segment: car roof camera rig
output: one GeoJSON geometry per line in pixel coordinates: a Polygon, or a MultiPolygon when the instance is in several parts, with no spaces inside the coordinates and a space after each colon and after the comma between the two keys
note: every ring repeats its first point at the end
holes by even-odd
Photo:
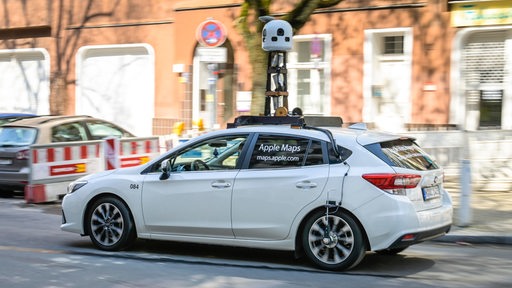
{"type": "Polygon", "coordinates": [[[274,112],[274,116],[288,116],[288,110],[287,71],[286,63],[287,52],[293,48],[293,30],[291,26],[287,21],[281,20],[275,20],[271,17],[263,17],[259,19],[266,23],[263,28],[262,33],[262,49],[268,52],[267,74],[264,116],[271,116],[271,101],[274,112]]]}
{"type": "Polygon", "coordinates": [[[228,123],[227,127],[232,128],[249,125],[290,125],[294,127],[319,126],[341,127],[343,120],[339,117],[311,116],[304,116],[300,108],[294,108],[289,114],[288,107],[287,74],[286,62],[287,52],[293,49],[293,31],[292,27],[287,21],[281,20],[276,20],[270,16],[263,16],[258,19],[265,23],[262,32],[262,49],[268,52],[267,75],[264,112],[263,116],[238,116],[233,123],[228,123]],[[287,117],[272,117],[274,116],[289,116],[287,117]]]}
{"type": "Polygon", "coordinates": [[[262,32],[262,49],[268,52],[267,75],[265,101],[264,116],[238,116],[233,123],[228,123],[228,128],[234,128],[247,125],[281,125],[285,124],[297,128],[303,128],[321,131],[327,135],[333,145],[334,150],[337,156],[341,156],[332,134],[328,129],[317,127],[315,125],[322,126],[340,127],[343,123],[341,117],[304,117],[301,108],[294,108],[290,116],[288,112],[288,102],[286,56],[286,51],[292,50],[293,46],[293,31],[292,27],[287,21],[281,20],[274,20],[274,18],[269,16],[263,16],[258,19],[265,23],[262,32]],[[271,101],[274,109],[274,116],[286,116],[284,117],[272,117],[271,108],[271,101]]]}

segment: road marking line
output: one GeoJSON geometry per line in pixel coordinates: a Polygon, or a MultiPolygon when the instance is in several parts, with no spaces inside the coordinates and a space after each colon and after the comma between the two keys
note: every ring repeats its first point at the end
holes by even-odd
{"type": "Polygon", "coordinates": [[[36,248],[19,247],[11,246],[0,246],[0,250],[9,251],[28,252],[32,252],[48,254],[59,254],[64,253],[64,251],[52,250],[36,248]]]}

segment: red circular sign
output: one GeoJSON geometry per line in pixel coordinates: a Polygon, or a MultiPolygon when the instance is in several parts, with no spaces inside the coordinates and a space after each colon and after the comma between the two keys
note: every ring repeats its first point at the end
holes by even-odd
{"type": "Polygon", "coordinates": [[[204,46],[211,47],[217,47],[221,45],[226,41],[227,35],[225,27],[220,21],[214,20],[206,20],[199,25],[196,33],[196,37],[199,43],[204,46]]]}

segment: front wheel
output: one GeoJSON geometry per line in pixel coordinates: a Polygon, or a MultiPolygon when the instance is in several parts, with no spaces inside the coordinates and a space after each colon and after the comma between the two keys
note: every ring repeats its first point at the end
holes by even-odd
{"type": "Polygon", "coordinates": [[[355,220],[351,217],[338,211],[327,216],[324,211],[318,211],[311,216],[306,222],[302,234],[302,241],[303,247],[307,256],[314,264],[323,269],[330,270],[345,270],[355,267],[364,257],[366,249],[363,237],[360,229],[355,220]]]}
{"type": "Polygon", "coordinates": [[[136,235],[135,229],[128,208],[123,202],[116,198],[112,197],[105,197],[97,200],[90,209],[87,218],[87,227],[90,238],[94,245],[102,250],[113,251],[124,249],[134,242],[136,235]]]}

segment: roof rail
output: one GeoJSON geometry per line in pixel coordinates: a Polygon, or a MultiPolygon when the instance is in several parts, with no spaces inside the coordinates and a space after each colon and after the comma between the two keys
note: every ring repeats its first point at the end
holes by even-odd
{"type": "Polygon", "coordinates": [[[242,126],[255,125],[288,125],[300,127],[304,127],[305,125],[312,126],[337,127],[342,127],[343,122],[341,117],[333,116],[305,116],[301,117],[297,116],[240,116],[235,119],[233,123],[228,123],[226,128],[234,128],[242,126]]]}
{"type": "Polygon", "coordinates": [[[77,118],[84,117],[91,118],[91,116],[87,115],[69,115],[65,116],[57,115],[50,115],[48,116],[52,118],[48,118],[44,119],[38,123],[40,124],[47,123],[55,120],[68,119],[73,118],[77,118]]]}

